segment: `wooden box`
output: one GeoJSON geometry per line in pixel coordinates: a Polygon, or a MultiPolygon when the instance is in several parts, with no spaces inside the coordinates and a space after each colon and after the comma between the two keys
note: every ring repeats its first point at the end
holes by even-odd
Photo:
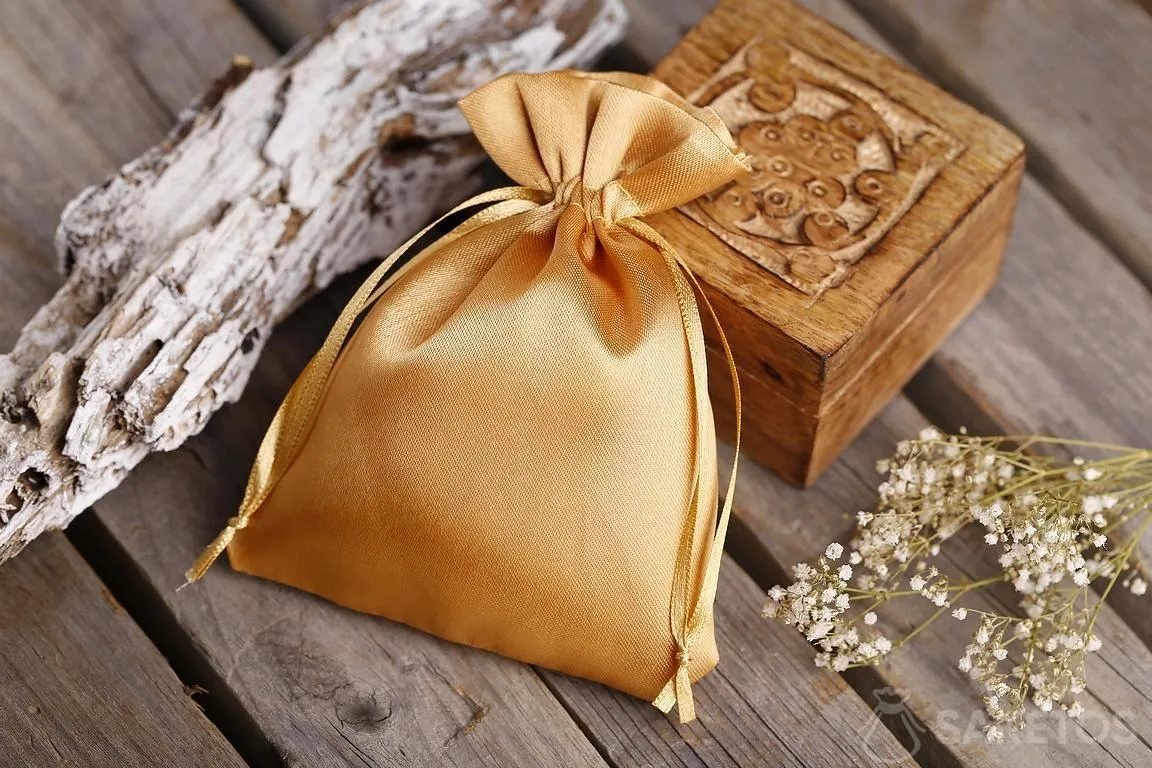
{"type": "MultiPolygon", "coordinates": [[[[742,382],[745,453],[797,484],[809,485],[899,390],[994,283],[1004,252],[1024,164],[1023,144],[1015,135],[897,63],[787,0],[723,0],[662,62],[653,74],[695,102],[713,106],[757,165],[753,176],[652,221],[680,250],[700,278],[732,345],[742,382]]],[[[709,339],[710,387],[722,436],[733,425],[731,385],[713,332],[709,339]]]]}

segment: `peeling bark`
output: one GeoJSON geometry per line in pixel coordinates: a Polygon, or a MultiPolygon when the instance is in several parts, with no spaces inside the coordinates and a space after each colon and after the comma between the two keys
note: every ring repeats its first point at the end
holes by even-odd
{"type": "Polygon", "coordinates": [[[312,43],[262,71],[241,59],[185,112],[164,142],[72,201],[63,213],[55,244],[68,281],[25,327],[10,354],[0,356],[0,561],[12,556],[39,533],[62,526],[117,485],[149,452],[174,449],[203,428],[215,409],[238,398],[274,325],[340,274],[388,253],[428,219],[477,190],[476,167],[483,158],[455,104],[462,95],[505,71],[588,66],[622,34],[625,16],[617,0],[380,0],[344,14],[312,43]]]}

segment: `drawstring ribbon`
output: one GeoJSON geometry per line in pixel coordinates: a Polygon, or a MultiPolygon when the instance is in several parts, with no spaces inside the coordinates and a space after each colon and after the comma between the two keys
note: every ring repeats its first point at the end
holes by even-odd
{"type": "MultiPolygon", "coordinates": [[[[296,381],[277,412],[258,452],[240,509],[186,573],[186,586],[202,578],[215,560],[227,550],[238,530],[243,530],[294,459],[315,418],[328,377],[358,319],[412,265],[481,226],[547,205],[588,204],[591,193],[580,188],[564,189],[566,195],[555,197],[531,187],[515,186],[488,191],[463,202],[415,235],[382,261],[356,293],[336,321],[324,344],[296,381]],[[420,252],[412,261],[392,274],[394,266],[422,237],[450,216],[480,205],[488,205],[420,252]]],[[[703,581],[698,595],[692,595],[693,578],[692,557],[701,503],[699,461],[702,436],[701,414],[708,408],[705,353],[700,315],[694,295],[699,295],[718,332],[733,383],[736,417],[735,450],[739,453],[741,411],[739,386],[734,359],[715,313],[699,283],[673,247],[659,233],[638,219],[627,215],[607,225],[622,227],[659,250],[675,285],[682,323],[688,344],[694,394],[696,444],[692,496],[679,545],[670,605],[670,629],[676,646],[675,671],[652,704],[667,713],[676,705],[681,723],[695,719],[691,682],[692,647],[705,625],[714,600],[735,485],[737,459],[734,458],[727,491],[717,521],[712,545],[705,561],[703,581]]]]}

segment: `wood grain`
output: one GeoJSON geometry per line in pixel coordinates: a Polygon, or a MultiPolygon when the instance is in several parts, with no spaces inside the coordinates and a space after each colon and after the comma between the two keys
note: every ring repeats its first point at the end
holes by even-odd
{"type": "MultiPolygon", "coordinates": [[[[924,765],[1019,766],[1143,765],[1152,759],[1152,702],[1144,694],[1152,684],[1152,653],[1109,607],[1103,608],[1099,622],[1106,646],[1089,662],[1085,717],[1079,724],[1060,713],[1044,716],[1036,712],[1029,731],[1009,734],[1005,745],[987,745],[982,733],[981,704],[975,689],[955,665],[975,628],[946,617],[916,639],[914,643],[893,653],[883,666],[850,679],[864,698],[899,696],[904,701],[889,726],[924,765]]],[[[793,563],[816,559],[830,541],[848,542],[855,527],[855,510],[871,508],[875,502],[875,461],[890,454],[899,440],[914,434],[928,422],[905,398],[898,398],[813,488],[801,493],[750,462],[742,466],[737,505],[743,525],[738,557],[765,587],[777,582],[793,563]]],[[[996,571],[995,552],[977,537],[975,544],[960,536],[944,548],[955,571],[986,575],[996,571]]],[[[925,617],[926,600],[893,602],[883,610],[892,632],[905,632],[925,617]]],[[[995,594],[992,602],[978,602],[974,595],[968,606],[1003,611],[1014,605],[1011,589],[1007,595],[995,594]]]]}
{"type": "MultiPolygon", "coordinates": [[[[158,634],[187,631],[196,645],[176,641],[172,646],[207,663],[180,663],[205,673],[198,679],[213,698],[235,702],[256,724],[281,760],[294,766],[356,761],[372,764],[461,765],[547,764],[602,765],[591,744],[530,667],[437,640],[395,624],[345,611],[300,593],[216,568],[201,587],[174,594],[180,572],[236,505],[252,454],[277,401],[323,335],[356,279],[341,282],[332,294],[305,307],[273,341],[244,401],[213,419],[205,434],[182,450],[147,461],[122,489],[96,509],[111,538],[104,550],[132,558],[119,579],[141,603],[136,608],[151,616],[173,617],[179,628],[158,628],[158,634]]],[[[823,682],[807,667],[794,667],[785,679],[791,683],[786,696],[750,653],[751,669],[715,679],[714,710],[708,714],[707,754],[772,752],[830,756],[837,764],[852,765],[862,753],[836,746],[837,728],[876,729],[872,713],[841,681],[823,682]],[[817,713],[830,694],[837,698],[828,714],[797,725],[796,734],[759,744],[759,736],[770,737],[772,721],[793,711],[817,713]],[[730,716],[726,699],[738,690],[741,703],[730,716]],[[792,742],[806,740],[802,750],[792,742]]],[[[600,696],[615,697],[611,710],[654,725],[660,736],[632,753],[638,762],[654,765],[666,749],[685,754],[699,748],[699,730],[680,735],[651,705],[580,683],[600,696]]],[[[755,623],[760,594],[744,576],[725,576],[743,589],[742,599],[726,609],[743,630],[755,623]]],[[[629,735],[593,722],[593,713],[571,701],[569,708],[599,743],[629,735]]],[[[878,741],[877,749],[893,764],[911,764],[889,736],[878,741]]],[[[744,644],[732,638],[733,655],[739,654],[744,644]]]]}
{"type": "MultiPolygon", "coordinates": [[[[957,228],[958,236],[947,239],[917,274],[931,286],[916,286],[914,280],[907,281],[884,310],[892,315],[894,330],[885,334],[885,344],[873,353],[867,366],[818,414],[807,413],[781,394],[776,378],[780,376],[775,357],[764,360],[754,370],[740,369],[743,404],[743,453],[800,486],[810,485],[894,396],[899,393],[910,373],[927,360],[941,342],[980,301],[997,278],[1017,194],[1017,183],[998,184],[957,228]],[[918,290],[925,295],[919,304],[903,300],[918,290]],[[966,251],[960,258],[950,251],[955,249],[966,251]]],[[[709,387],[713,405],[720,417],[717,424],[720,435],[731,440],[735,423],[732,389],[725,359],[714,346],[709,346],[709,387]]],[[[720,310],[721,322],[727,333],[732,326],[733,315],[720,310]]],[[[714,306],[727,309],[726,298],[711,291],[714,306]]]]}
{"type": "Polygon", "coordinates": [[[810,653],[800,635],[780,625],[765,624],[760,617],[765,595],[737,565],[729,561],[722,568],[716,612],[717,643],[722,663],[694,687],[699,720],[680,726],[645,703],[598,685],[550,672],[543,672],[544,679],[614,766],[703,766],[709,768],[755,766],[915,766],[915,762],[839,677],[822,673],[810,663],[810,653]]]}
{"type": "MultiPolygon", "coordinates": [[[[302,706],[317,724],[303,723],[307,733],[280,740],[288,762],[312,764],[323,755],[339,755],[341,759],[365,760],[356,750],[367,744],[368,760],[387,759],[401,761],[412,757],[399,751],[409,744],[442,748],[450,761],[489,762],[510,755],[527,760],[538,758],[538,753],[515,752],[519,739],[538,737],[539,731],[530,731],[528,737],[516,728],[528,728],[520,721],[507,742],[487,733],[475,738],[473,733],[489,726],[506,727],[490,718],[491,710],[473,721],[475,713],[483,712],[466,702],[465,693],[483,704],[492,686],[504,684],[509,677],[499,669],[483,665],[480,673],[471,672],[474,651],[462,660],[436,656],[427,664],[427,650],[401,639],[397,652],[391,638],[355,623],[363,617],[352,617],[349,640],[341,640],[345,613],[329,606],[300,608],[289,594],[282,596],[277,587],[260,584],[245,596],[243,588],[235,593],[229,584],[216,585],[209,594],[198,597],[190,590],[173,597],[168,589],[195,546],[179,528],[180,524],[189,524],[187,517],[212,517],[208,520],[192,520],[192,524],[204,526],[193,535],[210,536],[239,496],[235,482],[219,497],[203,491],[210,470],[243,476],[249,457],[243,451],[252,451],[261,426],[236,426],[242,441],[247,439],[247,449],[230,446],[221,452],[216,443],[229,443],[233,422],[251,418],[243,409],[261,411],[267,418],[279,396],[277,387],[289,380],[308,353],[299,349],[271,355],[266,363],[269,378],[252,392],[243,406],[222,413],[209,429],[209,434],[188,449],[150,461],[140,471],[152,473],[152,479],[139,486],[131,485],[121,490],[125,508],[118,510],[105,503],[99,513],[121,540],[142,554],[145,571],[200,643],[205,635],[211,638],[209,655],[215,664],[222,659],[232,662],[220,667],[221,673],[246,702],[267,696],[263,717],[276,719],[302,706]],[[402,659],[398,668],[408,670],[418,689],[423,683],[436,692],[429,696],[431,713],[401,711],[402,725],[384,735],[371,735],[376,727],[386,731],[388,718],[382,718],[379,710],[373,710],[370,691],[385,690],[391,695],[398,686],[402,711],[412,693],[404,684],[375,668],[384,663],[396,669],[396,660],[385,656],[389,652],[402,659]],[[440,672],[468,684],[463,695],[444,682],[440,672]],[[347,731],[354,744],[342,747],[335,742],[347,731]],[[168,539],[177,538],[177,547],[189,548],[188,552],[173,552],[168,539]],[[245,649],[242,628],[257,629],[246,636],[251,641],[245,649]],[[183,494],[191,496],[193,503],[172,502],[183,494]],[[392,735],[406,734],[410,741],[392,741],[392,735]],[[321,721],[325,716],[332,724],[324,734],[321,721]],[[379,659],[365,652],[365,648],[378,648],[379,659]],[[200,504],[210,504],[213,510],[205,516],[200,504]],[[250,619],[236,626],[231,622],[250,614],[250,619]],[[467,746],[452,747],[463,738],[467,746]],[[495,750],[479,757],[476,753],[489,749],[495,750]],[[280,602],[290,607],[279,612],[280,602]],[[415,657],[419,662],[404,666],[415,657]],[[447,739],[460,728],[460,735],[447,739]],[[165,487],[170,479],[176,485],[165,487]]],[[[758,662],[764,652],[760,644],[774,642],[776,635],[765,628],[762,636],[755,636],[757,618],[747,610],[759,600],[757,589],[743,586],[729,575],[737,570],[727,567],[718,611],[735,610],[733,641],[738,659],[749,661],[728,682],[727,659],[721,666],[716,682],[706,682],[710,706],[714,695],[719,708],[734,700],[729,685],[742,696],[723,722],[700,724],[705,730],[680,733],[665,721],[647,722],[655,714],[645,705],[582,682],[547,680],[613,764],[661,764],[678,761],[684,764],[746,764],[746,758],[779,756],[780,762],[799,759],[779,746],[793,737],[790,731],[778,740],[759,741],[760,728],[772,729],[772,721],[754,720],[772,698],[771,678],[750,687],[743,676],[746,671],[750,679],[762,679],[766,670],[758,662]],[[757,736],[755,743],[741,736],[742,728],[757,736]],[[734,592],[742,596],[740,601],[726,597],[734,592]],[[644,724],[637,737],[636,723],[644,724]]],[[[1103,666],[1092,670],[1097,698],[1116,702],[1115,706],[1143,720],[1134,726],[1124,726],[1140,737],[1116,746],[1097,732],[1105,747],[1092,747],[1093,734],[1076,730],[1051,737],[1076,739],[1078,744],[999,751],[983,746],[978,739],[949,738],[948,708],[965,713],[978,706],[951,674],[934,677],[934,670],[941,669],[941,660],[934,657],[902,669],[901,676],[884,680],[939,694],[943,709],[921,699],[912,701],[912,710],[941,732],[921,752],[922,762],[933,765],[944,759],[983,765],[1018,763],[1028,764],[1048,756],[1054,765],[1101,764],[1119,760],[1139,765],[1149,758],[1138,748],[1148,719],[1139,689],[1146,689],[1147,651],[1108,616],[1108,635],[1118,655],[1101,657],[1103,666]],[[1103,749],[1115,749],[1114,761],[1103,749]]],[[[755,491],[748,507],[771,506],[786,517],[770,519],[762,537],[746,536],[737,546],[763,546],[762,542],[788,543],[789,533],[806,536],[819,547],[821,535],[838,535],[846,528],[842,514],[871,499],[869,466],[873,456],[888,451],[896,437],[904,437],[924,422],[902,402],[896,416],[885,415],[881,422],[887,432],[870,431],[861,444],[873,446],[833,469],[816,491],[798,495],[762,473],[758,475],[772,491],[755,491]],[[792,527],[807,520],[832,521],[827,527],[792,527]],[[819,498],[833,497],[834,504],[819,498]]],[[[43,252],[44,241],[28,235],[24,229],[0,228],[0,245],[10,254],[43,252]]],[[[318,319],[306,317],[285,336],[285,346],[319,344],[318,319]]],[[[763,585],[775,579],[780,567],[798,554],[778,551],[774,560],[750,558],[743,561],[757,569],[763,585]]],[[[849,758],[833,752],[827,744],[793,746],[798,755],[821,755],[832,761],[849,758]]],[[[971,387],[971,370],[968,375],[955,380],[963,397],[981,399],[986,383],[971,387]]],[[[1131,395],[1131,386],[1143,387],[1143,379],[1138,377],[1134,385],[1109,379],[1110,391],[1131,395]]],[[[1066,217],[1050,199],[1046,203],[1057,215],[1039,218],[1046,227],[1066,217]]],[[[1101,262],[1091,261],[1076,275],[1081,282],[1092,279],[1092,272],[1101,262]]],[[[511,717],[518,721],[531,719],[535,712],[529,703],[511,717]]],[[[1139,293],[1121,291],[1122,302],[1140,304],[1139,293]]],[[[13,268],[0,251],[0,274],[7,275],[13,268]]],[[[504,702],[532,702],[532,698],[520,698],[521,687],[516,695],[505,695],[504,702]]],[[[1064,387],[1058,380],[1052,389],[1075,394],[1081,385],[1064,387]]],[[[1121,406],[1129,413],[1139,407],[1139,400],[1126,400],[1121,406]]],[[[51,161],[50,151],[65,150],[46,141],[45,163],[51,161]]],[[[1048,248],[1057,248],[1062,230],[1058,226],[1048,248]]],[[[575,760],[594,759],[584,750],[577,749],[575,760]]],[[[746,514],[742,525],[751,528],[757,518],[746,514]]],[[[31,205],[26,220],[35,223],[38,214],[31,205]]],[[[1131,285],[1109,277],[1105,286],[1131,285]]],[[[1121,430],[1124,425],[1105,421],[1105,428],[1121,430]]],[[[1081,233],[1073,245],[1093,242],[1081,233]]],[[[1061,401],[1044,399],[1045,407],[1055,408],[1061,401]]],[[[1006,327],[993,325],[991,333],[1006,333],[1006,327]]],[[[799,653],[788,651],[789,664],[795,663],[799,653]]],[[[970,408],[975,400],[962,398],[957,402],[970,408]]],[[[1057,371],[1040,360],[1038,370],[1057,371]]],[[[979,371],[982,382],[988,382],[988,371],[979,371]]],[[[221,579],[239,579],[225,570],[221,579]]],[[[1095,374],[1087,372],[1082,375],[1092,384],[1095,374]]],[[[870,741],[874,736],[856,734],[857,739],[870,741]]],[[[1021,307],[1015,316],[1018,320],[1028,309],[1021,307]]],[[[722,638],[727,636],[723,619],[720,628],[722,638]]],[[[847,723],[867,723],[854,716],[847,723]]],[[[987,412],[987,402],[980,402],[981,413],[987,412]]],[[[36,286],[32,277],[20,284],[36,286]]],[[[1066,253],[1071,257],[1079,251],[1070,247],[1066,253]]],[[[940,651],[946,655],[952,651],[944,644],[940,651]]],[[[286,729],[300,722],[288,719],[286,729]]],[[[331,315],[332,307],[316,310],[331,315]]],[[[1063,290],[1079,287],[1070,281],[1063,290]]],[[[797,680],[805,680],[797,667],[797,680]]],[[[929,368],[941,375],[942,367],[929,368]]],[[[1012,385],[1006,377],[1003,387],[1012,385]]],[[[342,285],[346,293],[350,282],[342,285]]],[[[1097,723],[1113,722],[1102,718],[1097,723]]],[[[339,302],[339,293],[331,301],[339,302]]],[[[558,747],[554,754],[564,754],[558,747]]]]}
{"type": "Polygon", "coordinates": [[[43,0],[33,3],[4,3],[0,8],[0,41],[25,62],[31,74],[56,100],[60,113],[88,130],[100,125],[106,132],[89,131],[89,137],[111,157],[121,160],[143,153],[171,125],[174,115],[199,93],[211,78],[223,73],[233,55],[247,55],[260,65],[270,63],[274,52],[250,25],[240,22],[226,0],[209,0],[193,3],[149,3],[142,0],[97,0],[88,3],[71,0],[43,0]],[[68,40],[70,45],[61,48],[58,41],[68,40]]]}
{"type": "MultiPolygon", "coordinates": [[[[803,50],[816,51],[841,70],[876,86],[894,100],[924,114],[960,140],[966,148],[876,248],[871,257],[859,263],[853,279],[816,300],[765,274],[765,270],[731,249],[715,245],[716,239],[704,234],[693,236],[693,248],[686,256],[701,278],[766,325],[761,334],[784,334],[809,362],[795,373],[789,395],[802,407],[818,410],[823,400],[838,395],[840,382],[851,378],[859,368],[848,369],[840,381],[821,378],[834,375],[839,366],[857,362],[848,354],[866,344],[872,331],[883,332],[871,324],[880,308],[985,194],[1019,161],[1022,147],[1012,134],[916,75],[787,0],[760,0],[750,3],[721,3],[700,22],[652,72],[680,92],[689,94],[751,37],[781,38],[803,50]]],[[[736,329],[739,355],[753,355],[761,342],[750,332],[746,338],[736,329]]],[[[679,227],[672,233],[686,239],[679,227]]],[[[657,219],[662,227],[670,216],[657,219]]]]}
{"type": "MultiPolygon", "coordinates": [[[[939,422],[954,429],[962,424],[988,431],[1039,431],[1145,445],[1149,428],[1147,402],[1152,390],[1152,375],[1145,370],[1152,359],[1152,318],[1148,293],[1033,180],[1026,180],[1022,190],[1018,218],[999,286],[945,345],[911,389],[918,402],[929,406],[939,422]]],[[[914,432],[922,422],[903,404],[894,407],[906,415],[887,427],[888,414],[858,442],[863,446],[887,432],[861,461],[854,447],[807,496],[773,496],[762,505],[786,510],[767,520],[753,541],[779,546],[813,537],[808,521],[817,519],[822,501],[806,501],[830,488],[858,484],[858,492],[838,494],[823,535],[836,538],[849,528],[849,516],[857,507],[871,504],[871,461],[914,432]]],[[[884,49],[886,42],[841,0],[806,0],[804,4],[871,45],[884,49]]],[[[938,735],[929,740],[929,761],[989,764],[998,758],[976,738],[940,747],[938,735]]],[[[953,683],[932,677],[940,659],[925,660],[902,677],[904,687],[952,700],[965,692],[953,683]]],[[[1132,701],[1132,685],[1110,671],[1112,662],[1100,661],[1091,670],[1105,702],[1112,696],[1132,701]]],[[[1123,595],[1115,607],[1146,642],[1151,636],[1147,606],[1123,595]]],[[[1117,640],[1121,659],[1146,653],[1139,640],[1110,613],[1109,626],[1117,640]]],[[[766,584],[780,576],[780,567],[801,554],[790,550],[780,561],[741,559],[766,584]]],[[[652,34],[649,44],[655,51],[672,43],[652,34]]],[[[974,698],[964,698],[964,713],[979,705],[974,698]]],[[[1026,749],[1016,751],[1029,765],[1035,758],[1026,749]]],[[[648,8],[652,18],[666,18],[653,5],[648,8]]],[[[883,684],[887,677],[868,680],[866,685],[883,684]]],[[[690,16],[677,16],[678,23],[692,23],[690,16]]],[[[1108,764],[1113,759],[1101,753],[1097,758],[1108,764]]],[[[940,713],[927,712],[928,722],[940,713]]],[[[646,18],[634,10],[635,20],[646,18]]]]}
{"type": "MultiPolygon", "coordinates": [[[[985,428],[1012,434],[1034,432],[1147,447],[1152,441],[1152,413],[1148,406],[1152,392],[1152,295],[1037,184],[1027,183],[1003,279],[980,312],[951,338],[909,391],[947,428],[983,422],[985,428]]],[[[1146,602],[1121,591],[1114,596],[1113,603],[1146,642],[1152,642],[1152,618],[1146,602]]],[[[1152,555],[1152,539],[1144,538],[1140,550],[1146,563],[1152,555]]]]}
{"type": "MultiPolygon", "coordinates": [[[[696,686],[701,722],[680,728],[646,702],[554,673],[542,673],[565,707],[558,706],[529,666],[445,642],[391,622],[341,609],[311,596],[216,567],[197,587],[173,593],[181,572],[238,503],[251,457],[283,391],[315,347],[356,281],[350,278],[299,311],[275,336],[243,399],[211,422],[204,433],[176,452],[152,456],[117,491],[95,507],[100,519],[141,570],[145,581],[135,589],[152,592],[197,644],[231,696],[235,696],[284,759],[307,765],[357,757],[375,765],[403,759],[414,765],[562,764],[595,764],[596,758],[579,733],[587,734],[614,765],[655,765],[676,754],[692,764],[712,764],[725,754],[774,755],[787,764],[858,765],[872,754],[838,742],[843,730],[876,731],[872,713],[842,682],[786,660],[800,657],[803,643],[778,631],[757,636],[763,594],[733,565],[727,568],[717,610],[723,661],[720,669],[696,686]],[[636,741],[632,728],[643,728],[644,738],[636,741]]],[[[870,748],[891,764],[911,764],[888,733],[880,731],[870,748]]]]}
{"type": "Polygon", "coordinates": [[[503,70],[585,67],[623,34],[623,13],[613,1],[559,0],[507,19],[495,13],[504,0],[368,3],[313,40],[309,47],[273,66],[254,71],[247,59],[236,62],[179,120],[162,142],[68,203],[56,233],[57,251],[69,279],[29,321],[9,353],[0,356],[0,493],[13,509],[0,528],[0,560],[46,529],[61,527],[120,481],[149,451],[172,449],[196,432],[219,406],[238,397],[273,325],[332,279],[395,248],[429,219],[476,190],[482,156],[454,102],[503,70]]]}
{"type": "Polygon", "coordinates": [[[356,4],[352,0],[235,0],[237,6],[282,50],[286,50],[303,38],[317,33],[330,18],[356,4]]]}
{"type": "Polygon", "coordinates": [[[112,765],[241,766],[245,764],[203,714],[162,657],[59,532],[36,542],[21,560],[0,568],[0,615],[4,616],[0,637],[0,762],[9,766],[56,765],[104,767],[112,765]]]}
{"type": "MultiPolygon", "coordinates": [[[[273,59],[274,51],[226,0],[204,0],[194,3],[149,3],[142,0],[47,0],[36,3],[0,3],[0,90],[4,95],[4,109],[0,111],[0,150],[4,171],[0,184],[0,245],[21,248],[25,257],[5,259],[0,287],[0,306],[26,320],[51,296],[50,288],[59,282],[51,245],[60,210],[81,189],[99,181],[120,163],[152,145],[172,123],[173,116],[215,76],[224,73],[233,54],[242,53],[263,64],[273,59]]],[[[13,328],[0,347],[9,349],[16,333],[13,328]]]]}
{"type": "Polygon", "coordinates": [[[1152,155],[1148,150],[1148,126],[1152,116],[1152,104],[1134,84],[1146,82],[1152,69],[1152,16],[1129,0],[1033,0],[1029,2],[949,0],[927,4],[916,0],[853,0],[855,6],[914,62],[940,82],[1017,130],[1030,144],[1032,170],[1087,227],[1117,251],[1148,286],[1152,283],[1152,155]]]}
{"type": "MultiPolygon", "coordinates": [[[[708,290],[732,347],[738,368],[776,397],[773,407],[751,412],[750,455],[797,483],[810,483],[908,379],[946,334],[986,292],[999,268],[1022,168],[1022,144],[1007,131],[889,59],[857,43],[834,26],[786,1],[762,0],[749,3],[719,3],[653,71],[682,94],[695,92],[751,40],[781,40],[794,51],[786,67],[824,67],[805,74],[804,87],[811,89],[817,73],[834,89],[875,89],[865,110],[886,131],[905,131],[908,137],[936,136],[929,184],[907,200],[894,172],[876,184],[891,191],[871,220],[880,234],[857,233],[856,238],[879,238],[861,261],[846,267],[846,282],[816,295],[799,291],[777,278],[795,267],[756,264],[751,258],[777,258],[779,243],[763,252],[763,240],[744,245],[721,237],[732,234],[712,219],[700,224],[704,209],[655,217],[654,222],[681,250],[708,290]],[[900,211],[884,226],[885,205],[900,211]],[[803,64],[810,52],[818,52],[818,64],[803,64]],[[798,430],[796,412],[805,423],[798,430]]],[[[773,159],[788,166],[788,179],[775,182],[797,188],[795,200],[805,199],[794,179],[805,163],[834,176],[844,168],[819,164],[813,149],[778,138],[743,147],[763,162],[773,159]]],[[[927,170],[899,153],[914,151],[892,139],[897,168],[918,167],[917,179],[927,170]]],[[[723,407],[726,388],[719,384],[712,393],[723,407]]],[[[780,75],[783,88],[799,75],[780,75]]],[[[787,137],[795,118],[777,132],[787,137]]],[[[748,112],[737,99],[728,108],[748,112]]],[[[760,213],[762,225],[776,213],[760,213]]],[[[831,137],[836,130],[816,120],[831,137]]]]}
{"type": "Polygon", "coordinates": [[[355,287],[356,279],[347,279],[296,313],[275,335],[241,402],[225,408],[200,435],[176,452],[150,456],[122,486],[95,507],[97,516],[141,571],[144,581],[135,589],[153,592],[185,631],[195,637],[197,648],[222,682],[206,679],[200,684],[214,692],[221,684],[238,700],[285,763],[302,766],[351,763],[467,766],[521,764],[590,766],[603,764],[596,752],[529,666],[443,641],[395,623],[343,609],[302,592],[235,573],[222,564],[195,586],[175,593],[185,569],[238,505],[252,457],[278,402],[355,287]]]}
{"type": "MultiPolygon", "coordinates": [[[[1152,413],[1147,406],[1152,393],[1152,295],[1128,269],[1033,177],[1023,183],[1015,224],[1000,281],[974,315],[953,334],[909,388],[910,397],[941,426],[955,430],[962,426],[986,432],[1051,434],[1064,437],[1146,446],[1152,433],[1152,413]]],[[[884,40],[840,0],[806,0],[810,6],[871,45],[886,46],[884,40]]],[[[1112,604],[1144,642],[1152,645],[1152,615],[1144,601],[1122,591],[1113,595],[1112,604]]],[[[1152,540],[1145,539],[1140,550],[1146,562],[1152,557],[1152,540]]]]}
{"type": "MultiPolygon", "coordinates": [[[[414,765],[603,764],[598,755],[531,668],[445,644],[405,628],[350,613],[293,592],[270,600],[269,586],[219,568],[203,589],[183,592],[175,612],[229,684],[243,689],[241,698],[288,765],[318,765],[373,760],[386,764],[404,763],[409,750],[414,765]]],[[[281,339],[282,348],[294,350],[292,369],[270,362],[277,391],[253,394],[249,399],[264,406],[237,411],[257,418],[226,415],[219,422],[241,426],[245,439],[215,441],[223,456],[193,449],[164,457],[168,463],[142,472],[141,481],[99,509],[104,516],[116,509],[123,528],[109,527],[139,562],[126,568],[155,568],[163,575],[155,586],[174,600],[172,575],[180,572],[220,525],[222,514],[234,507],[255,447],[277,401],[335,315],[331,305],[323,317],[303,317],[296,327],[301,333],[281,339]],[[215,462],[216,474],[207,473],[203,462],[215,462]]],[[[155,142],[161,129],[148,127],[146,104],[125,104],[127,114],[108,120],[98,111],[71,122],[89,146],[108,146],[137,110],[141,135],[155,142]]],[[[40,245],[36,233],[49,232],[58,214],[58,202],[47,200],[26,208],[27,221],[36,223],[5,252],[14,259],[3,266],[19,275],[12,288],[23,292],[34,284],[19,263],[29,244],[40,245]]],[[[13,82],[12,93],[69,121],[59,96],[32,77],[13,82]]],[[[123,59],[93,59],[86,74],[94,78],[131,68],[123,59]]],[[[64,139],[53,145],[53,134],[37,135],[46,156],[69,149],[64,139]]],[[[43,45],[64,51],[73,42],[66,28],[50,28],[61,35],[43,45]]],[[[4,306],[5,334],[23,319],[4,306]]],[[[3,147],[8,157],[18,157],[23,145],[12,141],[3,147]]],[[[65,178],[60,188],[96,180],[65,178]]],[[[240,16],[225,6],[232,24],[245,25],[240,16]]],[[[51,163],[32,170],[50,176],[51,163]]],[[[127,143],[107,153],[134,151],[127,143]]],[[[98,24],[88,34],[104,35],[98,24]]],[[[203,84],[209,74],[195,73],[203,84]]]]}

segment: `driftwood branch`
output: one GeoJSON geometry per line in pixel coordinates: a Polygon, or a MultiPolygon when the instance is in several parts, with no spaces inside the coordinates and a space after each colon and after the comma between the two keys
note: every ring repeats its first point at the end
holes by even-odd
{"type": "Polygon", "coordinates": [[[337,276],[388,252],[434,215],[477,190],[474,172],[482,157],[454,103],[471,89],[506,71],[588,66],[622,34],[625,16],[616,0],[412,0],[370,3],[336,20],[314,42],[269,69],[255,70],[241,60],[186,112],[164,142],[72,201],[63,213],[56,244],[68,281],[24,328],[11,354],[0,356],[0,561],[46,530],[59,528],[113,488],[151,451],[174,449],[203,428],[214,410],[239,397],[273,325],[337,276]]]}

